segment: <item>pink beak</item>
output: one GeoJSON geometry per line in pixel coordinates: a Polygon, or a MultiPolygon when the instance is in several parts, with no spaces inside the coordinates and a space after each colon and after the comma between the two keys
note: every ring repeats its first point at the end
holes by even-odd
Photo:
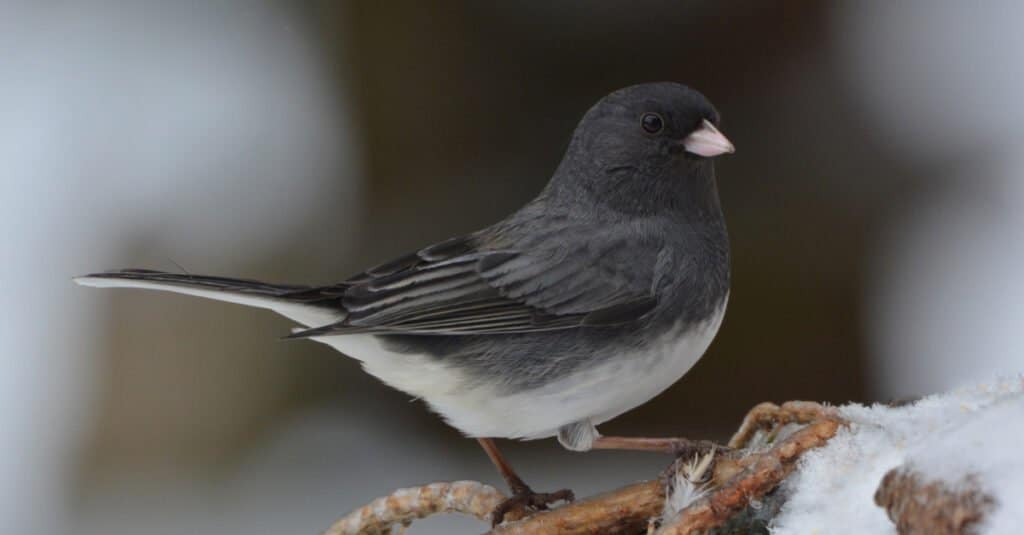
{"type": "Polygon", "coordinates": [[[684,139],[682,143],[686,151],[704,157],[712,157],[727,153],[732,153],[736,151],[733,145],[711,122],[705,119],[700,127],[684,139]]]}

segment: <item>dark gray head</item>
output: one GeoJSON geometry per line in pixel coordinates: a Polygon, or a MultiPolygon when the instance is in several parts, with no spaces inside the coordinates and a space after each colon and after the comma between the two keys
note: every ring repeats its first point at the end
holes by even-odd
{"type": "Polygon", "coordinates": [[[719,212],[712,160],[715,156],[733,152],[733,146],[718,130],[719,116],[712,104],[700,93],[682,84],[662,82],[637,85],[618,90],[603,98],[587,112],[577,127],[564,157],[545,193],[549,201],[594,204],[627,214],[648,214],[675,211],[697,215],[708,210],[719,212]]]}

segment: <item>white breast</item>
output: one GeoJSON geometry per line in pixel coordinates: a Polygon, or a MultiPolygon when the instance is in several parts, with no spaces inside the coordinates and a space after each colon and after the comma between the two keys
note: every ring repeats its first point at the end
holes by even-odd
{"type": "Polygon", "coordinates": [[[493,384],[468,383],[462,373],[437,359],[419,355],[400,354],[386,350],[373,335],[351,335],[326,337],[317,339],[363,362],[366,371],[392,386],[426,401],[452,425],[469,436],[530,439],[554,436],[562,425],[588,420],[595,425],[611,419],[646,402],[680,379],[702,356],[718,331],[726,309],[727,296],[711,318],[702,324],[672,329],[643,351],[623,355],[537,388],[512,394],[504,394],[493,384]]]}

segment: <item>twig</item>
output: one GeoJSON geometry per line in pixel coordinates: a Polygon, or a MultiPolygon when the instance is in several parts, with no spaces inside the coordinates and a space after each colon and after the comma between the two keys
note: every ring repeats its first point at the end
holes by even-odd
{"type": "Polygon", "coordinates": [[[649,519],[658,515],[661,511],[665,498],[665,487],[662,481],[655,480],[630,485],[617,490],[602,494],[547,512],[539,513],[521,521],[503,524],[492,530],[488,535],[547,535],[552,534],[567,535],[599,533],[603,534],[634,533],[644,529],[649,519]]]}
{"type": "MultiPolygon", "coordinates": [[[[722,525],[734,514],[746,508],[752,500],[759,499],[773,489],[795,469],[798,458],[806,451],[823,445],[834,435],[842,423],[836,419],[827,419],[812,424],[796,432],[767,451],[733,461],[746,467],[713,492],[681,511],[676,518],[669,521],[658,533],[666,535],[679,535],[703,532],[722,525]]],[[[718,462],[715,471],[731,469],[727,462],[718,462]]]]}
{"type": "MultiPolygon", "coordinates": [[[[825,444],[844,423],[835,409],[814,403],[796,401],[778,405],[763,403],[751,410],[728,446],[711,458],[711,477],[706,485],[707,493],[666,520],[658,533],[685,534],[704,531],[724,524],[729,518],[769,492],[794,470],[798,459],[805,451],[825,444]],[[766,430],[774,434],[785,424],[810,424],[780,441],[769,449],[754,452],[738,449],[748,447],[758,432],[766,430]]],[[[610,534],[640,532],[664,511],[667,478],[635,484],[552,510],[538,513],[521,520],[513,517],[491,531],[489,535],[530,535],[604,533],[610,534]]],[[[389,496],[378,499],[340,519],[323,535],[388,534],[394,524],[407,525],[416,519],[443,512],[458,512],[489,521],[492,510],[505,499],[504,495],[492,487],[477,482],[464,481],[452,483],[438,483],[397,491],[389,496]]],[[[678,460],[668,471],[673,476],[680,466],[678,460]]]]}
{"type": "Polygon", "coordinates": [[[791,423],[806,424],[827,419],[841,419],[836,408],[814,402],[802,401],[789,401],[780,406],[767,402],[759,404],[749,411],[739,429],[728,442],[729,447],[739,449],[747,446],[757,432],[763,430],[791,423]]]}
{"type": "Polygon", "coordinates": [[[927,534],[960,535],[974,533],[978,524],[994,505],[994,499],[980,490],[977,480],[969,477],[961,483],[952,485],[939,481],[929,481],[921,474],[901,467],[889,471],[884,477],[874,496],[875,503],[884,508],[900,534],[905,535],[927,534]]]}
{"type": "Polygon", "coordinates": [[[352,535],[390,533],[391,526],[398,524],[407,525],[416,519],[422,518],[438,513],[458,513],[470,515],[482,520],[488,520],[490,513],[506,498],[501,492],[490,486],[475,481],[457,481],[433,483],[419,487],[400,489],[387,496],[379,498],[341,518],[326,531],[323,535],[352,535]]]}

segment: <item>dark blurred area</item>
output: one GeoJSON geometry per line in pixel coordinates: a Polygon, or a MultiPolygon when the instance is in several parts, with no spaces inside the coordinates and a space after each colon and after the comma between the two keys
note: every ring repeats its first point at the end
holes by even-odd
{"type": "MultiPolygon", "coordinates": [[[[973,301],[1003,319],[964,332],[997,339],[1019,323],[1021,287],[1005,284],[1020,263],[1019,123],[972,112],[977,102],[1004,102],[979,87],[941,85],[945,73],[972,72],[980,87],[1024,50],[1016,39],[1002,47],[1004,15],[994,5],[973,9],[915,3],[643,1],[632,2],[317,2],[127,3],[49,4],[8,8],[0,74],[8,80],[9,161],[14,161],[9,203],[25,203],[7,216],[29,229],[10,242],[12,277],[61,287],[42,297],[18,289],[8,298],[43,303],[20,337],[59,339],[9,350],[41,368],[11,374],[12,429],[10,482],[30,477],[34,490],[11,502],[5,532],[36,533],[206,533],[316,532],[341,514],[392,489],[436,480],[477,479],[498,484],[482,452],[422,406],[362,373],[357,363],[315,343],[278,341],[290,324],[268,313],[172,295],[89,291],[65,282],[73,274],[115,267],[146,267],[301,283],[329,283],[422,245],[483,227],[516,209],[540,190],[558,162],[579,117],[601,96],[623,86],[663,79],[696,87],[715,103],[738,153],[718,160],[717,173],[733,249],[733,288],[725,323],[709,352],[685,378],[655,400],[603,426],[603,433],[726,438],[750,407],[765,400],[874,401],[946,388],[966,376],[932,371],[946,347],[978,348],[977,343],[947,341],[973,301]],[[991,269],[984,278],[964,275],[941,257],[955,243],[976,244],[970,256],[991,269]],[[977,284],[955,294],[961,309],[945,312],[947,280],[977,284]],[[974,237],[994,228],[1009,234],[984,250],[974,237]],[[52,332],[53,322],[76,325],[64,334],[52,332]],[[26,512],[60,511],[45,522],[26,512]],[[930,45],[940,39],[960,55],[930,45]]],[[[653,475],[668,461],[653,455],[571,454],[548,440],[502,446],[525,478],[538,488],[574,487],[578,496],[653,475]]],[[[475,532],[477,524],[443,520],[414,525],[412,533],[475,532]]],[[[1023,366],[975,356],[979,373],[1015,373],[1023,366]]]]}
{"type": "Polygon", "coordinates": [[[864,398],[863,345],[857,310],[861,287],[860,266],[873,225],[895,200],[892,196],[851,198],[841,186],[871,171],[890,177],[892,190],[900,187],[899,171],[872,163],[871,138],[854,134],[862,130],[820,45],[827,30],[825,5],[815,2],[776,4],[690,2],[682,10],[676,2],[642,2],[592,7],[530,3],[516,7],[475,4],[436,6],[414,3],[396,11],[393,5],[354,4],[326,34],[347,36],[345,49],[352,51],[353,94],[367,141],[368,205],[359,249],[377,260],[493,222],[532,198],[545,184],[582,112],[608,91],[643,81],[678,80],[700,89],[721,109],[725,128],[740,150],[736,157],[719,160],[719,182],[733,242],[735,283],[726,326],[702,363],[666,395],[610,425],[619,432],[727,433],[747,408],[758,401],[782,397],[841,401],[864,398]]]}

